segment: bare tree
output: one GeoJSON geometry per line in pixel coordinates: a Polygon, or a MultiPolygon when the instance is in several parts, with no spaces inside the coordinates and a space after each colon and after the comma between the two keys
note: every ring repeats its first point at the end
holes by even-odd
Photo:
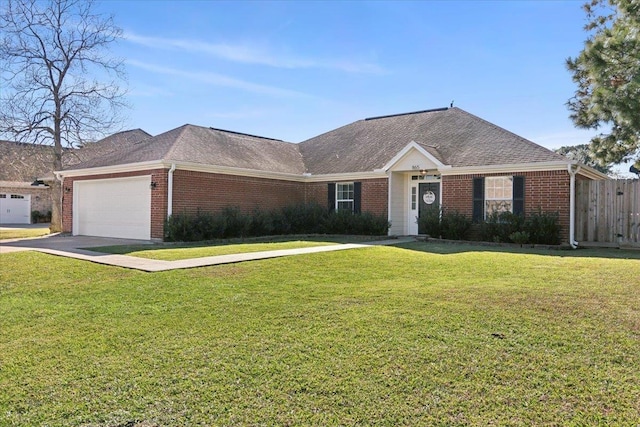
{"type": "MultiPolygon", "coordinates": [[[[118,129],[120,121],[118,113],[124,105],[124,91],[120,85],[125,79],[123,61],[110,55],[109,48],[121,35],[122,31],[114,24],[113,17],[106,17],[95,12],[93,0],[4,0],[0,6],[0,70],[1,74],[0,109],[0,134],[7,139],[50,146],[52,151],[51,171],[61,170],[65,148],[76,147],[118,129]]],[[[62,231],[61,203],[61,183],[55,179],[52,183],[52,231],[62,231]]]]}

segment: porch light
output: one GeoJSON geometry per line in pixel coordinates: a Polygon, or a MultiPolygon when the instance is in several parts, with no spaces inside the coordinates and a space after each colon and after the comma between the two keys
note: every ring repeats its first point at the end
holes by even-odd
{"type": "Polygon", "coordinates": [[[150,189],[152,189],[152,190],[156,188],[157,186],[157,182],[153,181],[151,181],[150,185],[150,189]]]}
{"type": "Polygon", "coordinates": [[[420,170],[420,174],[422,175],[426,175],[428,171],[423,169],[424,170],[420,170]]]}
{"type": "Polygon", "coordinates": [[[34,180],[31,184],[31,186],[43,186],[48,187],[48,185],[42,180],[34,179],[34,180]]]}

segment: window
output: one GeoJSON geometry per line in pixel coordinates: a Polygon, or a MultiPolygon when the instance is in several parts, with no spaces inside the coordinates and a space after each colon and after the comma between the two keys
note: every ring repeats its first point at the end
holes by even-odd
{"type": "Polygon", "coordinates": [[[6,194],[0,194],[0,198],[6,198],[6,194]]]}
{"type": "Polygon", "coordinates": [[[11,197],[13,199],[24,199],[24,197],[25,196],[21,195],[12,194],[11,197]]]}
{"type": "Polygon", "coordinates": [[[336,210],[339,211],[347,210],[353,212],[354,210],[354,183],[336,183],[336,210]]]}
{"type": "Polygon", "coordinates": [[[411,210],[416,210],[417,208],[417,187],[412,187],[411,190],[411,210]]]}
{"type": "Polygon", "coordinates": [[[525,176],[500,176],[498,177],[483,177],[473,178],[473,209],[472,217],[474,222],[481,222],[485,220],[487,215],[497,212],[511,212],[517,215],[524,215],[525,181],[525,176]]]}
{"type": "Polygon", "coordinates": [[[494,213],[513,212],[513,177],[509,176],[502,176],[500,177],[489,177],[485,178],[485,215],[488,216],[494,213]]]}

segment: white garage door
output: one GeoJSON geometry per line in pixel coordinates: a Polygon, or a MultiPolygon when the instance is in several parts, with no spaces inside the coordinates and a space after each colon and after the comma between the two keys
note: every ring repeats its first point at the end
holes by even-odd
{"type": "Polygon", "coordinates": [[[0,193],[0,224],[30,224],[31,220],[30,215],[30,209],[31,205],[30,200],[31,195],[27,195],[4,193],[0,193]]]}
{"type": "Polygon", "coordinates": [[[98,180],[74,181],[73,220],[73,235],[82,235],[150,240],[150,222],[151,202],[150,175],[141,177],[106,179],[98,180]]]}

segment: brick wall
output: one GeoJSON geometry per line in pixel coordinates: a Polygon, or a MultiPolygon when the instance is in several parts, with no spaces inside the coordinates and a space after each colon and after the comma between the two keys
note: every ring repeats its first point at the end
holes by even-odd
{"type": "MultiPolygon", "coordinates": [[[[385,178],[359,180],[362,184],[361,191],[361,212],[369,212],[376,215],[382,215],[387,216],[388,212],[388,180],[385,178]]],[[[305,184],[305,200],[309,203],[314,202],[324,206],[328,206],[328,183],[339,182],[341,181],[329,181],[327,182],[313,182],[305,184]]],[[[352,181],[342,181],[345,182],[354,182],[352,181]]]]}
{"type": "Polygon", "coordinates": [[[173,214],[181,213],[194,214],[199,211],[216,212],[226,207],[239,207],[244,213],[249,213],[255,209],[267,211],[293,204],[304,203],[305,197],[303,183],[271,179],[266,179],[180,170],[174,171],[173,214]]]}
{"type": "Polygon", "coordinates": [[[73,184],[75,181],[129,177],[151,175],[151,181],[156,183],[156,187],[151,194],[151,239],[162,239],[167,209],[167,176],[168,170],[164,169],[156,169],[152,170],[109,174],[96,175],[68,178],[64,178],[62,188],[63,200],[62,204],[63,220],[63,231],[73,233],[73,184]]]}
{"type": "MultiPolygon", "coordinates": [[[[570,179],[568,171],[537,171],[533,172],[524,172],[512,173],[508,175],[525,176],[525,198],[524,203],[525,215],[541,210],[543,212],[558,212],[560,223],[562,227],[562,241],[567,243],[569,239],[570,179]]],[[[455,210],[469,217],[472,215],[472,202],[473,178],[491,176],[502,176],[506,174],[490,174],[484,175],[477,174],[473,175],[442,176],[443,205],[445,209],[455,210]]]]}
{"type": "MultiPolygon", "coordinates": [[[[199,211],[215,212],[230,206],[237,206],[244,212],[249,213],[255,209],[268,210],[278,209],[288,205],[315,202],[325,206],[327,202],[327,182],[317,183],[307,183],[279,180],[247,177],[180,170],[175,170],[173,180],[173,213],[184,213],[193,214],[199,211]]],[[[164,232],[164,223],[167,213],[167,200],[168,168],[144,171],[87,176],[63,179],[63,232],[73,232],[73,182],[79,180],[121,178],[146,175],[152,175],[152,181],[156,183],[156,187],[151,194],[151,238],[162,239],[164,232]]],[[[387,179],[378,179],[362,180],[362,212],[367,211],[379,215],[387,215],[387,179]]]]}

